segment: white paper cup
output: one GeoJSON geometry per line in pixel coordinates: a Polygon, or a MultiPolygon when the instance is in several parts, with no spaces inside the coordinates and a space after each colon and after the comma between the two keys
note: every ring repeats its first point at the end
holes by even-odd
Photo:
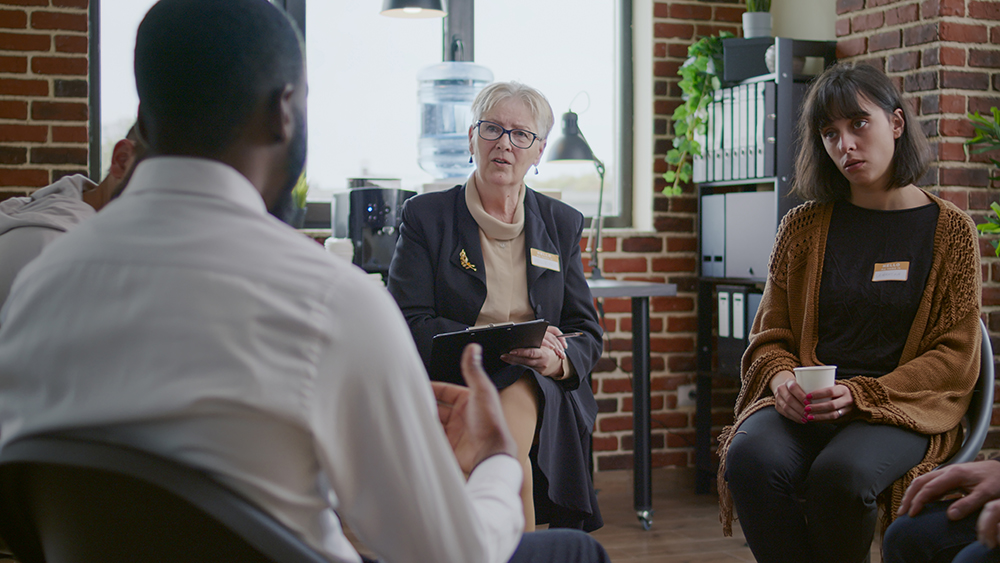
{"type": "MultiPolygon", "coordinates": [[[[806,394],[812,393],[819,390],[831,387],[835,384],[836,366],[811,366],[807,367],[796,367],[794,370],[796,381],[806,394]]],[[[824,402],[830,399],[823,399],[812,402],[824,402]]]]}

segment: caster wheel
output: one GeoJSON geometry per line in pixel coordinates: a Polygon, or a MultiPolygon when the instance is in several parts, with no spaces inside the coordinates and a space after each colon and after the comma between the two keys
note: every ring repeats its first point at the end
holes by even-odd
{"type": "Polygon", "coordinates": [[[637,511],[637,516],[643,529],[643,530],[647,531],[651,529],[653,523],[652,518],[652,511],[637,511]]]}

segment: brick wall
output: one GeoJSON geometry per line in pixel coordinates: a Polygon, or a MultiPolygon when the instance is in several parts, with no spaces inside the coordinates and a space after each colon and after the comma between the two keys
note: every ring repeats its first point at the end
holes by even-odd
{"type": "MultiPolygon", "coordinates": [[[[991,202],[1000,200],[1000,193],[989,187],[989,175],[996,170],[989,163],[988,156],[1000,160],[1000,153],[969,157],[962,143],[973,135],[973,128],[966,117],[968,113],[978,111],[988,115],[990,106],[1000,106],[1000,2],[991,0],[837,0],[838,58],[867,62],[885,71],[897,84],[913,107],[936,153],[937,162],[924,181],[926,187],[965,210],[979,223],[983,222],[991,202]]],[[[992,333],[1000,333],[1000,263],[987,241],[982,239],[983,273],[983,312],[992,333]]],[[[989,450],[1000,449],[1000,429],[994,428],[984,447],[989,450]]],[[[1000,338],[992,337],[994,351],[1000,351],[1000,338]]],[[[994,422],[1000,412],[995,409],[994,422]]]]}
{"type": "Polygon", "coordinates": [[[88,0],[0,0],[0,199],[29,192],[70,173],[87,173],[88,153],[88,0]]]}
{"type": "MultiPolygon", "coordinates": [[[[651,386],[653,466],[685,466],[694,464],[694,407],[677,407],[677,386],[695,382],[695,355],[697,311],[697,202],[693,187],[688,186],[682,195],[668,198],[658,194],[666,184],[657,178],[654,202],[654,233],[617,232],[603,240],[602,269],[606,276],[622,279],[676,283],[679,289],[676,297],[651,299],[651,386]]],[[[666,170],[664,157],[671,145],[670,116],[680,102],[677,71],[687,56],[687,48],[698,38],[725,30],[738,34],[744,7],[734,1],[711,2],[689,0],[654,2],[654,43],[655,165],[658,175],[666,170]]],[[[631,323],[631,304],[629,299],[608,299],[605,303],[610,349],[604,356],[593,376],[600,411],[594,441],[597,470],[632,468],[631,323]]],[[[729,381],[713,395],[720,406],[718,424],[730,419],[736,390],[729,381]]]]}

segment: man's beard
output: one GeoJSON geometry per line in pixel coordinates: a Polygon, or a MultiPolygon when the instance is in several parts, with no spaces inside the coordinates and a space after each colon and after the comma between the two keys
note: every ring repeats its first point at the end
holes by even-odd
{"type": "Polygon", "coordinates": [[[269,213],[284,222],[290,224],[296,211],[293,199],[292,192],[301,174],[305,164],[307,151],[307,134],[305,117],[303,113],[295,112],[295,133],[288,147],[286,157],[286,184],[283,188],[276,202],[268,209],[269,213]]]}

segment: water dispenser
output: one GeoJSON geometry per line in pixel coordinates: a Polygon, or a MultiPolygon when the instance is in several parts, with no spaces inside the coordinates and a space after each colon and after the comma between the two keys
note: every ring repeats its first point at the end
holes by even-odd
{"type": "Polygon", "coordinates": [[[421,111],[421,131],[418,143],[418,160],[420,167],[436,179],[463,178],[471,173],[473,165],[469,163],[469,153],[468,130],[472,123],[471,105],[475,97],[482,88],[494,80],[492,71],[481,65],[469,62],[444,62],[422,69],[418,74],[418,100],[421,111]]]}

